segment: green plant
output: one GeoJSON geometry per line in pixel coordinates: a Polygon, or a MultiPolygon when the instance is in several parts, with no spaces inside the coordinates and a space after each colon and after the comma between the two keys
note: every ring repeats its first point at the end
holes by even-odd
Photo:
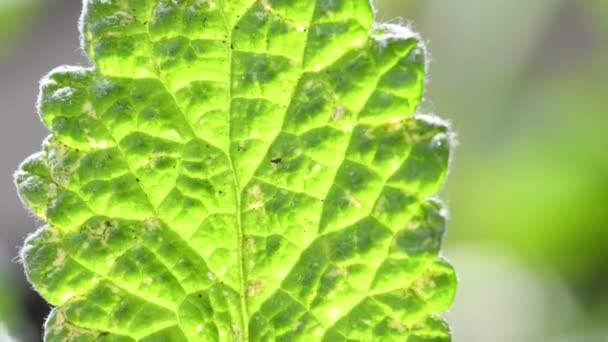
{"type": "Polygon", "coordinates": [[[48,319],[45,338],[50,341],[286,341],[341,340],[364,341],[449,341],[449,330],[437,315],[451,303],[456,281],[451,265],[438,257],[445,220],[440,203],[428,198],[441,184],[447,170],[450,136],[447,126],[434,117],[412,114],[420,101],[424,79],[424,50],[415,35],[401,26],[373,24],[373,11],[367,0],[261,1],[86,0],[81,29],[83,44],[95,67],[87,69],[62,66],[43,79],[39,104],[41,118],[52,131],[41,152],[24,161],[15,179],[25,205],[48,224],[28,238],[22,253],[26,271],[32,284],[56,308],[48,319]]]}

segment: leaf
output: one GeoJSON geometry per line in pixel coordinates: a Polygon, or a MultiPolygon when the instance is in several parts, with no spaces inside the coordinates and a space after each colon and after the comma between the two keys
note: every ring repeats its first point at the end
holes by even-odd
{"type": "Polygon", "coordinates": [[[71,341],[450,341],[447,325],[436,315],[448,307],[454,294],[455,276],[450,264],[438,257],[445,221],[441,205],[428,197],[438,189],[446,173],[450,141],[447,125],[432,117],[412,115],[420,101],[424,79],[424,50],[415,35],[401,26],[373,24],[373,10],[366,0],[319,0],[315,1],[249,0],[146,1],[90,0],[86,2],[81,27],[84,47],[95,67],[61,67],[42,80],[39,108],[42,120],[53,131],[40,152],[25,161],[15,176],[21,197],[34,214],[49,223],[27,239],[22,255],[29,280],[55,308],[46,325],[46,341],[71,341]]]}

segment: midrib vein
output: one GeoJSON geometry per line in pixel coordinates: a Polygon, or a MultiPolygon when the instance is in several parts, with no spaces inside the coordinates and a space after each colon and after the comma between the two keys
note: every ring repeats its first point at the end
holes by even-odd
{"type": "Polygon", "coordinates": [[[227,70],[228,80],[228,93],[227,100],[228,122],[229,127],[228,134],[228,148],[227,153],[235,189],[236,203],[236,211],[238,243],[237,249],[238,253],[238,261],[240,284],[240,291],[239,295],[241,316],[242,320],[241,325],[241,334],[234,336],[240,341],[247,342],[249,338],[248,325],[249,317],[246,300],[246,279],[244,261],[244,233],[242,225],[241,208],[241,189],[234,164],[233,157],[231,152],[232,138],[232,76],[233,60],[232,51],[233,41],[232,26],[227,20],[226,16],[227,0],[221,0],[222,6],[220,10],[226,29],[226,33],[228,37],[227,51],[228,55],[228,66],[227,70]]]}

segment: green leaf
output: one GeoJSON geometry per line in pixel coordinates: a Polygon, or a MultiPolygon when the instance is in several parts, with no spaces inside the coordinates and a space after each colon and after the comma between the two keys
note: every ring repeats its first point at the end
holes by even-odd
{"type": "Polygon", "coordinates": [[[431,116],[412,115],[420,102],[424,79],[424,50],[416,36],[401,26],[373,24],[373,11],[367,0],[286,1],[282,0],[88,0],[85,5],[81,28],[84,48],[93,62],[94,68],[61,67],[42,80],[39,110],[43,121],[52,131],[41,152],[27,159],[15,176],[24,203],[48,224],[27,239],[23,254],[26,271],[35,288],[55,307],[46,325],[47,341],[450,341],[448,327],[437,315],[452,302],[456,280],[451,266],[438,256],[445,223],[442,205],[429,197],[440,187],[446,172],[451,138],[446,124],[431,116]]]}

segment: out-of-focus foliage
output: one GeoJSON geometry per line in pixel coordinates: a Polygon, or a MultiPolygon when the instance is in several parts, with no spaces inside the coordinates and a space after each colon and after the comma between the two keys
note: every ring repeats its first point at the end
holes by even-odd
{"type": "Polygon", "coordinates": [[[605,278],[608,261],[606,257],[608,213],[605,209],[605,194],[598,190],[598,184],[605,184],[608,171],[608,155],[604,150],[608,143],[606,132],[608,117],[601,107],[603,91],[592,78],[576,76],[565,83],[549,78],[529,83],[529,87],[519,94],[513,113],[535,113],[537,117],[523,117],[513,123],[516,133],[506,141],[497,155],[481,154],[483,158],[468,160],[468,164],[462,166],[466,173],[453,191],[455,211],[468,216],[461,219],[470,220],[466,230],[456,230],[457,238],[465,240],[487,238],[498,241],[527,255],[550,263],[573,282],[594,284],[596,275],[605,278]],[[493,210],[495,206],[502,207],[503,211],[493,210]],[[576,87],[580,92],[573,92],[571,87],[576,87]]]}
{"type": "MultiPolygon", "coordinates": [[[[456,168],[455,175],[457,180],[451,190],[455,221],[454,238],[458,240],[473,240],[486,239],[498,241],[519,253],[548,264],[559,271],[574,287],[606,284],[608,233],[608,212],[603,207],[605,195],[600,189],[608,184],[608,155],[605,151],[608,141],[605,129],[608,124],[604,83],[608,76],[605,48],[600,42],[607,34],[587,25],[587,13],[573,5],[560,5],[554,10],[552,19],[545,22],[525,61],[496,104],[492,112],[484,119],[492,133],[487,136],[463,136],[463,159],[456,168]]],[[[467,130],[477,129],[476,117],[481,117],[485,113],[477,113],[472,120],[456,118],[462,124],[468,124],[467,130]]]]}
{"type": "MultiPolygon", "coordinates": [[[[17,307],[16,298],[16,292],[13,286],[13,282],[10,276],[10,272],[0,265],[0,341],[6,341],[3,338],[9,334],[9,330],[14,330],[20,322],[18,313],[20,313],[17,307]]],[[[0,253],[1,257],[6,255],[4,253],[0,253]]]]}
{"type": "Polygon", "coordinates": [[[22,30],[27,27],[39,6],[40,6],[40,1],[30,0],[0,0],[0,61],[7,55],[11,47],[15,42],[16,35],[22,30]]]}

